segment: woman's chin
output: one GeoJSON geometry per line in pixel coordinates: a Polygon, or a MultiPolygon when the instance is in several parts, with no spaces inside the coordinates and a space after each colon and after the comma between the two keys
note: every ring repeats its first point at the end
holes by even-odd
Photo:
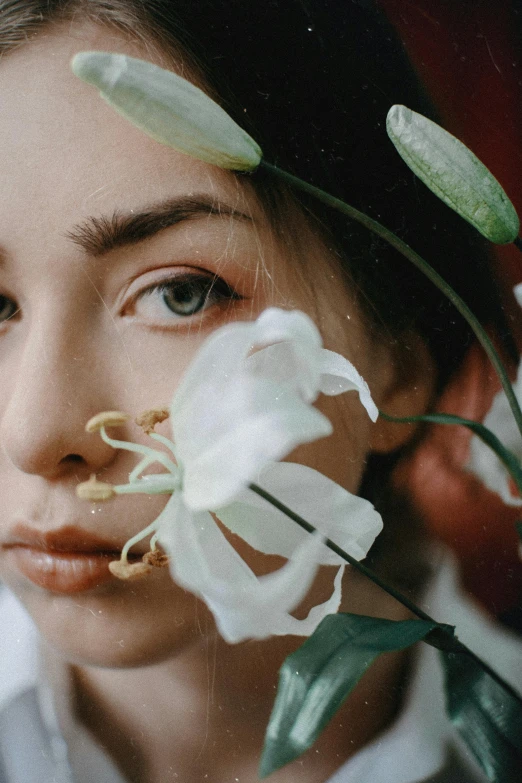
{"type": "Polygon", "coordinates": [[[25,606],[48,645],[62,658],[75,665],[125,668],[151,665],[177,656],[196,641],[215,632],[215,626],[208,610],[198,599],[173,583],[167,571],[161,571],[139,582],[127,583],[119,582],[72,594],[63,594],[20,583],[9,585],[25,606]]]}

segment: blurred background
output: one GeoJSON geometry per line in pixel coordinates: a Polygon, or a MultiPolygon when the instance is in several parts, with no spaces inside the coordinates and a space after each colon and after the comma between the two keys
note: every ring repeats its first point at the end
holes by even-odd
{"type": "MultiPolygon", "coordinates": [[[[376,0],[395,28],[420,78],[437,108],[444,127],[458,137],[490,168],[522,215],[522,66],[522,0],[376,0]]],[[[491,613],[501,618],[507,625],[522,631],[522,563],[517,553],[519,543],[513,525],[522,515],[522,509],[509,508],[465,471],[470,436],[464,428],[439,427],[432,431],[410,461],[398,467],[394,481],[414,486],[415,499],[434,532],[453,548],[460,559],[465,585],[491,613]]],[[[481,349],[475,346],[470,351],[459,375],[453,379],[440,401],[439,410],[481,420],[489,408],[499,385],[481,349]]],[[[509,320],[522,353],[522,313],[514,300],[511,288],[522,280],[522,254],[511,245],[495,248],[495,261],[509,320]]]]}

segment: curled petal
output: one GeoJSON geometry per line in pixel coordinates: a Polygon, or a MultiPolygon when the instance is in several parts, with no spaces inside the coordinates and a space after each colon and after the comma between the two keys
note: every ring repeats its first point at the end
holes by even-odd
{"type": "Polygon", "coordinates": [[[244,375],[236,377],[234,385],[225,389],[221,395],[212,398],[213,404],[211,409],[204,407],[208,399],[202,390],[195,390],[194,401],[201,399],[199,420],[179,422],[177,432],[177,447],[180,460],[184,465],[183,494],[186,504],[194,510],[210,509],[215,510],[231,501],[238,493],[257,477],[262,468],[269,462],[283,458],[299,444],[310,442],[331,433],[332,429],[330,422],[324,415],[292,394],[287,394],[278,385],[244,375]]]}
{"type": "Polygon", "coordinates": [[[214,614],[219,631],[225,640],[234,643],[250,638],[265,638],[274,634],[290,634],[305,635],[312,632],[325,614],[337,610],[340,599],[341,568],[338,573],[332,598],[320,607],[314,607],[306,620],[297,620],[288,613],[297,607],[308,591],[317,570],[317,554],[323,546],[318,536],[308,536],[285,566],[272,574],[258,578],[234,550],[208,513],[191,513],[178,496],[172,496],[171,521],[165,514],[159,533],[159,540],[170,557],[170,570],[175,581],[204,600],[214,614]]]}
{"type": "MultiPolygon", "coordinates": [[[[260,473],[256,483],[309,522],[326,538],[330,539],[349,554],[359,560],[364,558],[382,528],[381,516],[368,501],[352,494],[320,473],[308,467],[298,464],[283,462],[269,465],[260,473]]],[[[258,551],[290,558],[309,534],[264,499],[247,489],[240,494],[236,500],[218,511],[217,515],[224,525],[258,551]]],[[[318,554],[318,564],[339,564],[344,562],[323,544],[318,554]]]]}
{"type": "Polygon", "coordinates": [[[321,375],[320,390],[323,394],[331,396],[353,390],[358,392],[361,403],[366,409],[371,420],[375,422],[379,415],[377,407],[373,401],[368,385],[351,362],[338,353],[323,349],[321,353],[321,375]]]}
{"type": "Polygon", "coordinates": [[[340,354],[296,340],[277,343],[258,351],[247,359],[247,369],[257,376],[264,377],[296,392],[307,402],[313,402],[320,393],[333,396],[352,391],[358,392],[360,400],[372,421],[376,421],[379,414],[370,392],[368,385],[352,363],[340,354]]]}
{"type": "MultiPolygon", "coordinates": [[[[522,506],[522,498],[512,493],[509,473],[493,451],[476,436],[472,436],[470,443],[470,451],[467,468],[482,481],[487,488],[499,495],[505,504],[511,506],[522,506]]],[[[497,436],[506,448],[510,450],[522,463],[522,439],[514,421],[511,409],[504,392],[500,391],[494,398],[490,410],[482,423],[497,436]]],[[[513,387],[518,401],[522,400],[522,361],[519,366],[516,380],[513,387]]]]}
{"type": "Polygon", "coordinates": [[[273,307],[263,311],[255,323],[256,333],[256,342],[260,347],[286,340],[296,340],[306,343],[311,347],[320,348],[322,344],[321,336],[314,322],[307,315],[300,311],[287,311],[273,307]]]}
{"type": "Polygon", "coordinates": [[[177,418],[194,414],[195,407],[192,403],[193,390],[200,387],[210,390],[226,383],[232,384],[237,371],[242,371],[241,364],[255,348],[261,349],[273,343],[291,342],[296,341],[305,346],[309,356],[314,357],[321,346],[321,338],[316,326],[308,316],[298,311],[287,311],[277,308],[267,308],[255,322],[239,322],[228,324],[212,333],[199,350],[196,359],[191,364],[182,378],[174,397],[171,408],[174,429],[177,418]]]}

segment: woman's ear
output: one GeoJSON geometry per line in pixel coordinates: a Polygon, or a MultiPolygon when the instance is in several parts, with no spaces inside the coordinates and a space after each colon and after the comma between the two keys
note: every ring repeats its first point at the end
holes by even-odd
{"type": "MultiPolygon", "coordinates": [[[[400,418],[421,415],[427,411],[433,398],[436,381],[436,369],[434,361],[424,341],[417,333],[408,332],[389,350],[383,374],[383,382],[376,402],[381,411],[393,417],[400,418]]],[[[379,417],[373,428],[371,443],[371,451],[382,454],[390,452],[404,445],[412,438],[419,424],[398,424],[379,417]]]]}

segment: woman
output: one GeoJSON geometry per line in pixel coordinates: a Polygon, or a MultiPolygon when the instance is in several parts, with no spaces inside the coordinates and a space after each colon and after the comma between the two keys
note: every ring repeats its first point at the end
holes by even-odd
{"type": "MultiPolygon", "coordinates": [[[[75,487],[94,473],[113,484],[125,482],[134,458],[84,431],[86,421],[101,410],[140,411],[169,401],[185,368],[211,330],[231,320],[252,320],[269,305],[309,312],[321,330],[326,346],[348,357],[368,382],[378,407],[397,416],[425,411],[461,359],[470,338],[466,327],[428,285],[370,235],[272,182],[267,175],[234,176],[155,143],[118,116],[70,72],[69,61],[76,52],[94,49],[129,54],[178,71],[210,93],[260,142],[266,157],[372,213],[435,261],[482,319],[504,328],[485,264],[477,260],[464,228],[411,180],[384,137],[384,116],[391,102],[424,109],[400,49],[367,3],[321,2],[319,9],[291,0],[280,4],[190,2],[98,0],[0,2],[1,158],[8,180],[2,191],[0,234],[4,255],[1,290],[3,396],[0,408],[2,519],[1,577],[27,608],[43,637],[40,685],[25,692],[26,671],[6,687],[2,747],[6,780],[253,781],[281,662],[301,641],[289,636],[230,647],[219,638],[208,609],[159,570],[143,582],[127,583],[109,577],[106,558],[159,513],[165,500],[143,496],[89,508],[78,500],[75,487]]],[[[361,491],[378,506],[388,527],[370,556],[378,570],[419,597],[430,571],[429,547],[405,500],[393,497],[387,479],[394,461],[415,442],[413,430],[381,421],[373,426],[353,395],[319,401],[334,426],[334,435],[296,450],[289,459],[314,467],[350,491],[361,491]]],[[[380,660],[308,754],[273,775],[274,782],[339,780],[420,780],[439,773],[446,733],[431,754],[421,744],[406,773],[398,744],[379,763],[358,752],[390,726],[392,740],[412,664],[407,654],[380,660]]],[[[343,610],[397,619],[408,617],[402,607],[352,572],[345,579],[343,610]]],[[[274,568],[273,560],[234,540],[239,552],[258,574],[274,568]]],[[[321,573],[309,594],[313,605],[328,595],[330,575],[321,573]]],[[[22,622],[5,598],[6,623],[22,622]]],[[[117,434],[135,440],[137,433],[125,424],[117,434]]]]}

